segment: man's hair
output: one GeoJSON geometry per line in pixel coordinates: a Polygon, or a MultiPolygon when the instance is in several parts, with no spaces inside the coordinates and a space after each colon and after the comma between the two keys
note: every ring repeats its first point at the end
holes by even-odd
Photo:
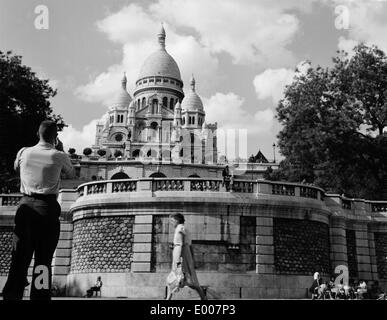
{"type": "Polygon", "coordinates": [[[46,120],[42,121],[39,127],[39,131],[38,131],[41,138],[42,138],[46,141],[50,141],[56,138],[57,134],[57,126],[55,122],[50,120],[46,120]]]}
{"type": "Polygon", "coordinates": [[[179,224],[183,224],[185,221],[185,220],[184,216],[180,213],[175,213],[177,214],[173,214],[172,213],[171,218],[173,218],[179,222],[179,224]]]}

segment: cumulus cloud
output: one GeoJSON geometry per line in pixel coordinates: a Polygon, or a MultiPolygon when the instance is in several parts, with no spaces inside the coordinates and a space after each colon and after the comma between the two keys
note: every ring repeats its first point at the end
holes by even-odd
{"type": "Polygon", "coordinates": [[[209,98],[203,98],[206,112],[206,122],[218,122],[218,130],[217,134],[218,148],[219,153],[224,155],[226,154],[228,159],[233,159],[237,157],[247,159],[248,155],[247,151],[249,146],[248,141],[254,141],[254,147],[256,147],[257,139],[257,135],[262,136],[270,134],[274,123],[274,114],[271,108],[256,111],[254,114],[251,114],[244,109],[245,100],[234,93],[230,92],[225,94],[219,92],[209,98]]]}
{"type": "Polygon", "coordinates": [[[273,124],[274,118],[274,112],[269,108],[263,110],[257,111],[252,115],[243,108],[245,100],[234,93],[230,92],[226,94],[218,92],[209,98],[203,98],[206,112],[206,122],[218,122],[220,129],[233,129],[238,130],[243,129],[247,129],[249,134],[254,134],[270,130],[273,124]]]}
{"type": "Polygon", "coordinates": [[[293,54],[286,48],[292,41],[299,29],[299,20],[294,14],[290,14],[287,9],[309,7],[304,1],[303,5],[298,1],[253,1],[249,0],[242,3],[232,0],[215,0],[211,1],[203,0],[192,1],[186,0],[160,0],[150,7],[151,11],[176,26],[192,28],[200,35],[200,41],[214,53],[226,52],[231,55],[234,63],[240,63],[244,64],[253,63],[276,65],[294,63],[293,54]]]}
{"type": "Polygon", "coordinates": [[[273,104],[277,104],[279,100],[283,98],[283,95],[285,87],[293,82],[294,77],[297,73],[301,74],[306,73],[310,65],[307,61],[301,61],[297,66],[295,70],[283,68],[277,69],[266,69],[261,73],[255,76],[253,82],[258,99],[264,99],[271,98],[273,103],[273,104]]]}
{"type": "Polygon", "coordinates": [[[97,119],[93,120],[79,130],[70,125],[66,127],[62,131],[58,133],[59,138],[63,143],[64,147],[64,151],[66,151],[70,148],[75,148],[78,154],[81,154],[85,147],[91,147],[95,143],[96,125],[99,121],[106,122],[106,114],[101,119],[97,119]]]}
{"type": "MultiPolygon", "coordinates": [[[[122,60],[119,64],[112,65],[104,72],[92,79],[87,84],[80,86],[76,89],[75,94],[84,101],[93,102],[103,102],[106,106],[120,89],[120,80],[125,70],[128,81],[128,91],[132,93],[141,68],[145,58],[158,49],[157,34],[161,27],[160,23],[161,18],[138,5],[134,4],[130,5],[98,22],[97,26],[100,31],[105,33],[109,39],[122,45],[122,51],[123,55],[122,60]]],[[[218,59],[211,54],[210,50],[201,44],[191,35],[185,35],[178,32],[171,26],[167,23],[164,23],[167,35],[166,42],[167,51],[173,56],[180,68],[182,79],[186,84],[193,72],[195,76],[199,81],[209,83],[214,80],[218,64],[218,59]]]]}
{"type": "Polygon", "coordinates": [[[348,50],[350,52],[354,45],[355,45],[359,42],[364,42],[370,45],[374,44],[386,52],[387,52],[387,40],[386,36],[387,22],[386,18],[387,10],[387,1],[381,0],[377,1],[373,0],[345,1],[334,0],[332,5],[344,5],[348,8],[349,18],[349,27],[347,31],[347,37],[340,36],[338,44],[339,48],[348,50]]]}

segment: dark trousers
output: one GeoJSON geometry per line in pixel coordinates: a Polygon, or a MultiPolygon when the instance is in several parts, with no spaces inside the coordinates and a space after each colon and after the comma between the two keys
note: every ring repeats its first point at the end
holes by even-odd
{"type": "Polygon", "coordinates": [[[6,283],[3,290],[3,296],[4,300],[17,300],[22,299],[25,286],[27,285],[27,275],[28,269],[34,253],[35,260],[31,285],[30,300],[46,300],[51,298],[51,266],[52,258],[58,242],[60,230],[60,225],[59,218],[61,210],[60,206],[55,196],[39,196],[37,197],[25,196],[20,201],[15,217],[14,238],[11,264],[6,283]]]}

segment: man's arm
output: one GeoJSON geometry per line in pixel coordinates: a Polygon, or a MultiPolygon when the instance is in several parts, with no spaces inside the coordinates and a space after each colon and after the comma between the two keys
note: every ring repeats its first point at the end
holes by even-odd
{"type": "Polygon", "coordinates": [[[26,148],[27,147],[24,147],[18,151],[16,158],[14,162],[14,170],[18,173],[19,173],[20,167],[20,162],[21,156],[23,152],[26,148]]]}
{"type": "Polygon", "coordinates": [[[62,158],[62,170],[68,179],[73,179],[76,177],[75,174],[75,170],[68,155],[63,152],[61,152],[62,158]]]}

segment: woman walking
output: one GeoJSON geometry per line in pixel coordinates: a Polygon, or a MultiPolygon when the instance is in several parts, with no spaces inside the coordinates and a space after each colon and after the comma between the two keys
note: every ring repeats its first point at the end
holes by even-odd
{"type": "Polygon", "coordinates": [[[192,247],[191,248],[192,243],[190,235],[184,224],[185,220],[183,214],[178,213],[171,216],[171,223],[175,229],[173,244],[173,249],[172,270],[167,279],[168,292],[166,300],[171,300],[173,294],[185,286],[187,286],[197,291],[202,301],[207,299],[200,285],[195,271],[192,247]]]}

